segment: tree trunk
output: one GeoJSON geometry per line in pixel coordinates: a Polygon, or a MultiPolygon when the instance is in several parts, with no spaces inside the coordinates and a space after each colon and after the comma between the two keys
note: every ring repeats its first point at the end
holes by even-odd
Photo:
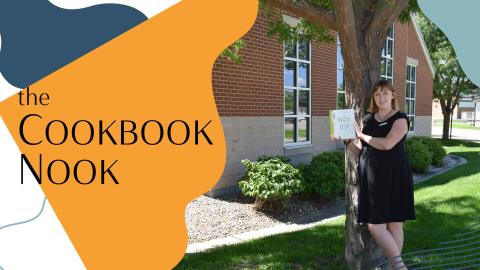
{"type": "Polygon", "coordinates": [[[346,150],[346,186],[345,190],[346,210],[345,233],[345,259],[350,269],[372,269],[384,259],[382,251],[378,247],[376,243],[369,233],[366,224],[357,224],[358,206],[358,177],[357,170],[358,158],[346,150]]]}
{"type": "MultiPolygon", "coordinates": [[[[345,232],[345,259],[350,269],[371,269],[384,259],[383,254],[370,234],[366,224],[357,224],[359,186],[357,169],[358,161],[358,157],[347,149],[345,151],[345,202],[346,211],[345,232]]],[[[380,78],[379,73],[376,69],[369,66],[364,66],[365,70],[361,73],[369,75],[359,79],[357,77],[358,82],[353,82],[349,79],[345,78],[347,97],[347,106],[355,110],[357,122],[361,126],[363,117],[368,106],[373,82],[380,78]],[[350,88],[353,84],[357,88],[350,88]],[[352,92],[348,89],[356,89],[352,92]],[[364,83],[358,83],[359,80],[364,83]],[[367,81],[365,77],[369,78],[367,81]]]]}
{"type": "MultiPolygon", "coordinates": [[[[380,79],[381,57],[381,50],[384,45],[389,27],[407,5],[409,0],[400,0],[390,5],[385,5],[376,9],[372,12],[371,8],[382,1],[357,1],[337,0],[333,1],[335,8],[335,16],[342,52],[344,67],[344,80],[346,88],[347,106],[355,111],[357,122],[361,126],[363,117],[367,111],[371,95],[372,86],[380,79]]],[[[346,149],[345,160],[345,190],[346,210],[345,233],[345,259],[350,269],[372,269],[384,258],[382,253],[369,233],[366,223],[361,225],[357,223],[358,205],[358,181],[357,169],[358,157],[346,149]]]]}
{"type": "MultiPolygon", "coordinates": [[[[340,36],[342,47],[342,54],[344,62],[344,79],[346,88],[347,102],[348,108],[354,109],[357,122],[361,127],[363,117],[366,113],[370,100],[373,84],[380,79],[381,46],[386,38],[386,34],[382,35],[383,31],[378,31],[379,35],[375,39],[363,40],[357,43],[358,47],[357,46],[353,52],[351,47],[345,46],[348,42],[343,42],[348,39],[349,31],[344,31],[340,36]]],[[[373,268],[384,258],[383,254],[370,234],[367,225],[357,223],[358,207],[358,194],[359,194],[357,166],[358,162],[358,157],[346,149],[345,158],[345,198],[346,202],[345,241],[345,259],[350,269],[356,269],[360,270],[373,268]]],[[[357,38],[366,35],[357,31],[357,38]]]]}
{"type": "Polygon", "coordinates": [[[448,140],[449,138],[450,120],[451,114],[449,111],[445,111],[445,113],[443,113],[443,125],[442,140],[448,140]]]}

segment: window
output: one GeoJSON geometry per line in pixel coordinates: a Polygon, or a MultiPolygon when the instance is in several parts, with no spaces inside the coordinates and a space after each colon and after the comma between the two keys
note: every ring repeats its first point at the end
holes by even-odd
{"type": "Polygon", "coordinates": [[[472,120],[474,119],[474,115],[473,112],[462,112],[461,115],[461,119],[472,120]]]}
{"type": "Polygon", "coordinates": [[[394,29],[393,25],[389,28],[388,32],[387,37],[385,44],[385,46],[382,50],[381,69],[381,78],[386,79],[392,86],[393,84],[393,67],[394,45],[394,29]]]}
{"type": "Polygon", "coordinates": [[[338,36],[337,37],[337,105],[337,109],[342,109],[346,108],[345,93],[345,88],[343,72],[343,62],[341,50],[340,40],[338,36]]]}
{"type": "Polygon", "coordinates": [[[285,42],[284,59],[284,145],[303,144],[311,143],[311,81],[310,77],[311,73],[311,49],[310,42],[306,41],[301,41],[297,42],[285,42]]]}
{"type": "Polygon", "coordinates": [[[415,121],[415,108],[416,86],[416,66],[408,64],[407,65],[407,76],[405,94],[406,92],[405,105],[405,111],[410,122],[409,132],[410,131],[414,131],[415,121]]]}
{"type": "MultiPolygon", "coordinates": [[[[387,37],[384,48],[382,49],[381,64],[381,78],[386,79],[389,83],[393,85],[393,67],[394,45],[394,26],[392,25],[388,30],[387,37]]],[[[343,60],[342,58],[340,40],[337,35],[337,109],[346,108],[345,95],[345,88],[343,72],[343,60]]]]}

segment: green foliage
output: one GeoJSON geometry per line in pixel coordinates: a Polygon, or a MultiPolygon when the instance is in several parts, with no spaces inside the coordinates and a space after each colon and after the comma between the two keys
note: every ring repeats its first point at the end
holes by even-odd
{"type": "Polygon", "coordinates": [[[446,151],[442,146],[438,140],[429,137],[423,136],[417,136],[410,138],[419,141],[427,147],[432,157],[432,161],[431,164],[438,167],[439,166],[443,166],[443,159],[446,155],[446,151]]]}
{"type": "Polygon", "coordinates": [[[269,21],[269,28],[268,35],[271,36],[278,35],[279,40],[280,42],[304,40],[313,40],[319,42],[333,43],[336,39],[329,33],[329,29],[325,27],[307,20],[300,18],[300,22],[295,26],[291,26],[282,20],[273,20],[269,21]]]}
{"type": "Polygon", "coordinates": [[[416,138],[417,137],[412,137],[406,141],[406,152],[409,159],[411,168],[414,172],[419,173],[423,173],[427,167],[431,164],[432,160],[432,156],[427,146],[423,144],[421,140],[416,138]]]}
{"type": "Polygon", "coordinates": [[[222,57],[224,57],[228,59],[229,60],[233,61],[238,64],[238,63],[242,63],[241,62],[240,50],[245,46],[245,41],[242,39],[238,39],[240,40],[235,41],[232,45],[223,51],[220,55],[222,57]]]}
{"type": "MultiPolygon", "coordinates": [[[[264,11],[267,16],[269,27],[268,35],[278,35],[280,42],[305,40],[330,43],[335,42],[336,38],[330,34],[330,30],[322,24],[300,17],[300,22],[295,26],[291,26],[284,22],[281,16],[272,16],[272,6],[268,4],[266,0],[259,0],[259,9],[264,11]]],[[[306,0],[302,1],[296,0],[287,0],[288,4],[297,4],[302,8],[309,9],[314,12],[318,9],[325,11],[335,16],[335,5],[333,0],[306,0]]],[[[222,56],[239,63],[242,61],[238,51],[244,46],[242,39],[239,44],[234,44],[229,48],[222,52],[222,56]]],[[[395,9],[396,2],[391,1],[378,1],[367,7],[364,13],[367,12],[372,16],[376,16],[376,10],[386,8],[395,9]]],[[[410,18],[410,12],[414,12],[419,11],[417,0],[410,0],[408,5],[402,12],[399,17],[400,22],[407,22],[410,18]]],[[[284,12],[280,7],[280,13],[284,12]]],[[[352,12],[356,13],[353,9],[352,12]]]]}
{"type": "Polygon", "coordinates": [[[314,157],[309,165],[301,165],[299,167],[303,175],[305,189],[305,193],[310,195],[314,194],[318,194],[322,197],[329,199],[335,198],[343,193],[344,189],[345,170],[344,153],[343,151],[334,151],[330,152],[324,152],[314,157]]]}
{"type": "Polygon", "coordinates": [[[259,156],[256,161],[259,162],[267,161],[273,159],[278,159],[283,162],[286,163],[290,163],[290,159],[286,158],[285,156],[279,155],[272,156],[262,155],[263,156],[259,156]]]}
{"type": "Polygon", "coordinates": [[[409,21],[410,19],[410,14],[412,13],[416,13],[420,11],[417,0],[410,0],[407,6],[402,12],[399,16],[398,18],[401,23],[405,23],[409,21]]]}
{"type": "Polygon", "coordinates": [[[254,197],[258,199],[265,200],[283,201],[287,200],[302,189],[301,175],[298,169],[278,158],[272,158],[267,160],[254,162],[247,160],[241,160],[242,164],[245,166],[246,172],[245,176],[239,181],[239,185],[244,195],[254,197]]]}
{"type": "MultiPolygon", "coordinates": [[[[332,0],[310,0],[306,2],[308,2],[317,6],[321,8],[323,8],[327,10],[332,10],[334,9],[334,5],[332,0]]],[[[267,0],[259,0],[259,8],[265,9],[266,7],[267,9],[266,1],[267,0]]],[[[293,3],[297,3],[301,1],[298,0],[289,0],[293,3]]]]}

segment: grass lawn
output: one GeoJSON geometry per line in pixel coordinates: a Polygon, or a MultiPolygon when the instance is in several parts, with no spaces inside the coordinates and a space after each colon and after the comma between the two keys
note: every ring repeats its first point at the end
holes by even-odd
{"type": "MultiPolygon", "coordinates": [[[[480,132],[480,126],[478,126],[478,123],[476,127],[475,127],[468,123],[460,122],[453,122],[452,124],[453,128],[458,129],[464,129],[479,130],[480,132]]],[[[443,125],[443,123],[441,122],[434,122],[433,126],[434,125],[436,127],[442,127],[443,125]]]]}
{"type": "Polygon", "coordinates": [[[475,127],[469,124],[462,124],[458,123],[460,124],[452,124],[453,128],[464,129],[480,130],[480,127],[478,126],[475,127]]]}
{"type": "MultiPolygon", "coordinates": [[[[403,253],[438,247],[439,242],[452,240],[454,234],[458,233],[466,227],[480,222],[480,144],[470,143],[454,140],[447,142],[442,142],[448,152],[466,158],[468,163],[458,167],[415,186],[415,204],[417,217],[417,221],[408,221],[405,225],[405,241],[403,253]]],[[[344,225],[345,217],[343,216],[332,222],[302,231],[273,236],[248,242],[233,246],[223,247],[202,253],[186,255],[175,269],[347,269],[342,259],[344,251],[344,225]]]]}
{"type": "MultiPolygon", "coordinates": [[[[285,139],[286,141],[295,139],[294,138],[294,135],[293,130],[285,130],[285,139]]],[[[307,138],[307,131],[304,129],[300,129],[299,132],[299,137],[304,139],[307,138]]]]}

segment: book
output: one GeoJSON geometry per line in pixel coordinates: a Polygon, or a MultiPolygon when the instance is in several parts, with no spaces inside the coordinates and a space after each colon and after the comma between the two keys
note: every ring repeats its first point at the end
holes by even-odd
{"type": "Polygon", "coordinates": [[[355,122],[354,109],[341,109],[339,110],[330,110],[329,117],[330,115],[330,134],[332,137],[346,139],[352,139],[356,138],[356,133],[354,124],[355,122]]]}

